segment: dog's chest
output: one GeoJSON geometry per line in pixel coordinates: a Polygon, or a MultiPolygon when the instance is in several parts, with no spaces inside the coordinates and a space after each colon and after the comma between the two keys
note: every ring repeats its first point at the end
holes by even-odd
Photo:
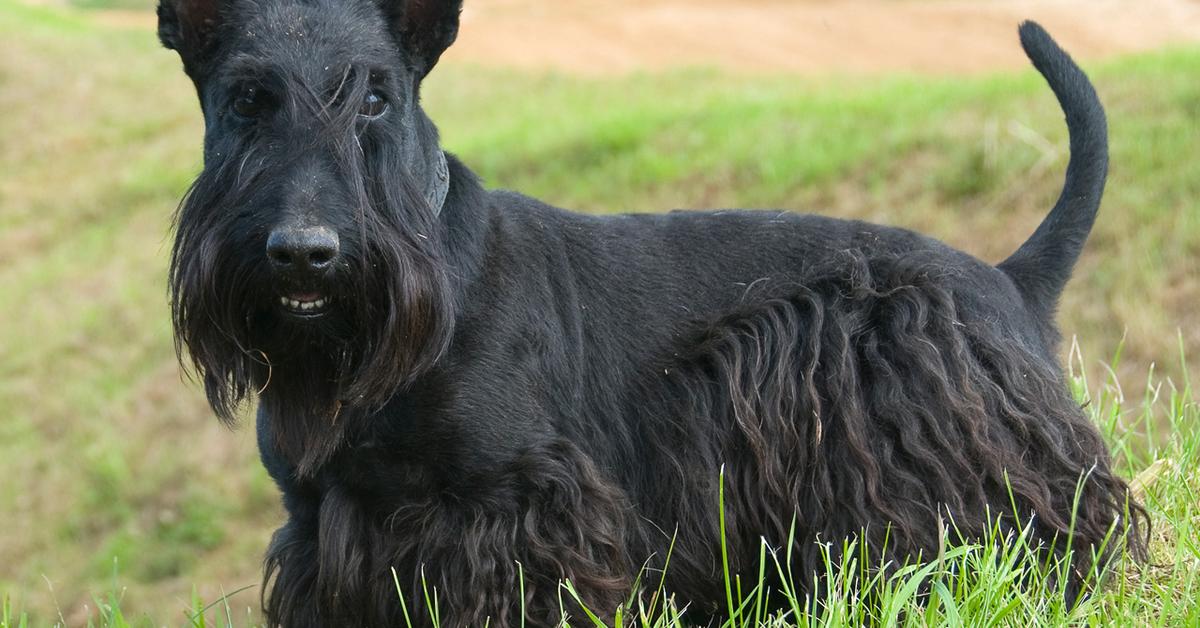
{"type": "Polygon", "coordinates": [[[413,455],[408,448],[372,436],[349,442],[321,473],[319,484],[325,491],[335,486],[362,503],[371,504],[371,508],[386,510],[437,493],[445,481],[430,462],[438,457],[430,450],[424,455],[413,455]]]}

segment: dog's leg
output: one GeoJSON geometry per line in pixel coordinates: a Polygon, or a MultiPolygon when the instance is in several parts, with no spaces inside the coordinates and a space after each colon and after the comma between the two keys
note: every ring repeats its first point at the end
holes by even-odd
{"type": "Polygon", "coordinates": [[[266,560],[268,585],[264,606],[270,626],[365,625],[404,625],[405,616],[416,625],[431,625],[436,612],[438,625],[449,628],[489,625],[500,628],[521,625],[522,612],[527,626],[557,626],[565,615],[578,621],[585,616],[579,602],[595,615],[609,619],[633,586],[625,538],[630,508],[622,493],[605,481],[590,460],[571,443],[558,439],[530,448],[499,473],[478,483],[489,487],[487,493],[473,496],[438,495],[405,504],[379,521],[366,506],[337,484],[323,488],[317,500],[309,500],[293,485],[288,492],[289,522],[274,535],[266,560]],[[568,580],[575,594],[563,587],[568,580]]]}
{"type": "Polygon", "coordinates": [[[265,568],[263,584],[263,608],[267,626],[314,627],[324,625],[320,608],[320,598],[317,593],[318,569],[318,546],[314,541],[316,533],[312,523],[293,516],[287,523],[274,533],[264,560],[265,568]]]}
{"type": "Polygon", "coordinates": [[[487,479],[488,493],[467,499],[440,497],[405,505],[390,516],[382,533],[387,549],[375,570],[397,568],[410,609],[426,616],[424,593],[438,591],[441,626],[517,626],[523,611],[528,626],[553,626],[561,622],[563,611],[577,622],[584,617],[562,582],[569,581],[587,608],[597,616],[609,618],[631,589],[631,570],[624,540],[630,508],[620,491],[606,483],[590,460],[572,444],[558,438],[529,449],[502,472],[487,479]]]}

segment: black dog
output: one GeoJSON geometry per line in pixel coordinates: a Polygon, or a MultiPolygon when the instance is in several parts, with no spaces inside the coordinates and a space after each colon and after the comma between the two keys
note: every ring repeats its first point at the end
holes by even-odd
{"type": "Polygon", "coordinates": [[[730,569],[753,578],[762,539],[778,549],[796,526],[790,569],[811,588],[821,568],[817,541],[859,536],[880,561],[933,555],[947,530],[978,540],[995,517],[1007,526],[1025,525],[1058,556],[1075,542],[1069,596],[1122,545],[1140,556],[1142,513],[1112,470],[1105,444],[1069,394],[1056,359],[1055,305],[1094,220],[1108,168],[1105,115],[1087,78],[1038,26],[1027,22],[1020,39],[1066,111],[1072,153],[1062,196],[1037,232],[997,268],[910,231],[814,216],[748,211],[595,217],[569,213],[514,193],[485,191],[466,166],[440,150],[436,129],[419,106],[419,83],[457,35],[459,0],[162,0],[158,33],[195,83],[207,126],[204,170],[180,207],[170,279],[176,337],[202,376],[212,408],[227,422],[247,397],[259,396],[258,429],[263,462],[280,486],[289,517],[268,549],[265,612],[271,625],[377,626],[403,624],[402,594],[412,621],[430,621],[422,590],[436,591],[443,626],[479,625],[554,624],[562,618],[560,581],[569,579],[588,607],[603,618],[628,597],[640,568],[662,569],[673,540],[666,587],[702,617],[723,604],[718,489],[723,480],[730,569]]]}

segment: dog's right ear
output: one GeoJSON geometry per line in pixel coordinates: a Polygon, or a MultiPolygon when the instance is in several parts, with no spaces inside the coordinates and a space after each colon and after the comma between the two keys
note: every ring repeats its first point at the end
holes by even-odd
{"type": "Polygon", "coordinates": [[[459,22],[463,0],[376,0],[389,21],[396,41],[407,53],[411,64],[422,79],[434,67],[441,55],[456,39],[459,28],[459,22]]]}
{"type": "Polygon", "coordinates": [[[210,51],[213,43],[213,36],[218,24],[224,0],[160,0],[157,8],[158,24],[158,36],[162,44],[167,48],[178,52],[184,64],[185,70],[189,75],[193,75],[210,51]]]}

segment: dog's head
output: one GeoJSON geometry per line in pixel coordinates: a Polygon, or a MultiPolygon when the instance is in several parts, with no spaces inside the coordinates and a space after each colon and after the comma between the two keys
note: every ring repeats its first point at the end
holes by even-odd
{"type": "Polygon", "coordinates": [[[440,211],[450,182],[434,126],[419,108],[419,84],[456,36],[460,0],[160,0],[158,33],[163,45],[178,52],[196,88],[205,120],[204,168],[179,209],[170,278],[176,342],[187,348],[216,414],[229,421],[246,395],[291,381],[323,390],[291,391],[312,400],[314,412],[333,413],[346,402],[366,407],[380,404],[430,366],[447,347],[453,313],[441,251],[440,211]]]}

